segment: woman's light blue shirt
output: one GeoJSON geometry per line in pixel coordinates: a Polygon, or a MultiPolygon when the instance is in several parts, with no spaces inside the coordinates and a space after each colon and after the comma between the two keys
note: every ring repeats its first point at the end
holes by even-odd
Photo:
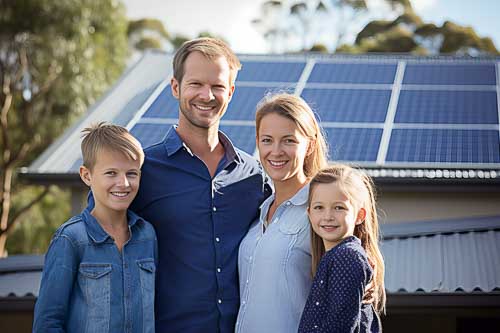
{"type": "Polygon", "coordinates": [[[307,185],[290,199],[279,206],[265,232],[263,228],[269,208],[274,200],[274,194],[262,203],[260,218],[253,223],[240,245],[238,262],[240,289],[240,306],[236,326],[236,332],[246,333],[253,332],[263,333],[267,332],[280,333],[297,332],[302,312],[312,283],[311,270],[310,232],[306,209],[309,186],[307,185]]]}

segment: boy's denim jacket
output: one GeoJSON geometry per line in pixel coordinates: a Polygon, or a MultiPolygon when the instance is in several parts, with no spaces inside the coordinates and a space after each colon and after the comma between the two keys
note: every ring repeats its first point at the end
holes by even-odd
{"type": "Polygon", "coordinates": [[[70,219],[57,230],[46,254],[39,295],[35,308],[33,332],[87,332],[154,332],[154,303],[155,275],[157,260],[157,241],[153,226],[129,210],[128,215],[130,238],[120,253],[113,240],[103,229],[87,208],[80,214],[70,219]]]}

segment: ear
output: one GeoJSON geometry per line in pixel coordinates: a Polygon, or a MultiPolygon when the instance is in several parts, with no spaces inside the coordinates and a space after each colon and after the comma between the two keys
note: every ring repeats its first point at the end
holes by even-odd
{"type": "Polygon", "coordinates": [[[364,208],[360,208],[358,212],[355,224],[356,225],[362,224],[365,220],[366,216],[366,210],[364,208]]]}
{"type": "Polygon", "coordinates": [[[171,91],[173,96],[177,99],[179,99],[180,85],[180,84],[173,76],[171,79],[171,91]]]}
{"type": "Polygon", "coordinates": [[[85,184],[90,187],[91,185],[91,174],[89,169],[82,165],[79,170],[80,177],[85,184]]]}
{"type": "Polygon", "coordinates": [[[236,86],[232,83],[229,90],[229,97],[228,101],[230,101],[231,100],[234,93],[235,87],[236,86]]]}

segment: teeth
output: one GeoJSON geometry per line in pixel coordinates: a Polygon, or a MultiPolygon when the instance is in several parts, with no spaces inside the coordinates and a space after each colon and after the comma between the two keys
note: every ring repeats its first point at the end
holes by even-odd
{"type": "Polygon", "coordinates": [[[278,166],[276,167],[282,166],[287,163],[285,162],[287,161],[273,161],[269,160],[269,163],[273,166],[278,166]]]}
{"type": "Polygon", "coordinates": [[[201,110],[207,111],[213,109],[213,106],[207,106],[195,105],[195,107],[201,110]]]}
{"type": "Polygon", "coordinates": [[[112,195],[120,197],[124,197],[128,195],[128,192],[112,192],[111,191],[112,195]]]}

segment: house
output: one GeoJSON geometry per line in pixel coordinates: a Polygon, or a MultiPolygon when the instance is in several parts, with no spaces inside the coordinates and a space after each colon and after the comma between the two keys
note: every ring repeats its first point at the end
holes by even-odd
{"type": "MultiPolygon", "coordinates": [[[[352,162],[367,171],[374,179],[377,185],[383,236],[382,248],[387,267],[386,281],[388,294],[387,315],[384,319],[385,332],[474,332],[500,326],[500,57],[467,58],[438,56],[424,57],[389,55],[331,55],[302,54],[298,55],[240,55],[244,67],[238,76],[235,93],[220,128],[241,148],[251,154],[255,153],[254,111],[257,103],[267,92],[286,91],[300,95],[308,101],[316,112],[329,141],[331,160],[352,162]]],[[[48,183],[71,187],[73,212],[79,212],[85,199],[87,190],[78,178],[78,168],[81,163],[79,149],[81,129],[96,121],[109,121],[125,126],[146,146],[161,140],[166,131],[177,120],[177,103],[170,93],[171,55],[160,52],[147,52],[81,119],[53,144],[29,167],[22,170],[23,178],[34,183],[48,183]]],[[[0,286],[4,276],[0,272],[0,286]]]]}

